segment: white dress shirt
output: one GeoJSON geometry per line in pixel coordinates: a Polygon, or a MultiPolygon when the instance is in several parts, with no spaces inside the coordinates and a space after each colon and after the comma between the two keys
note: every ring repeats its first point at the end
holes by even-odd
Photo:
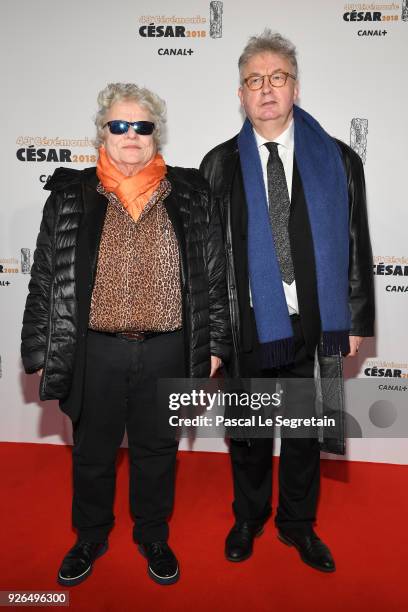
{"type": "MultiPolygon", "coordinates": [[[[288,127],[279,137],[275,138],[273,142],[278,143],[278,153],[283,164],[289,196],[291,200],[293,169],[294,147],[294,124],[293,119],[288,127]]],[[[254,130],[255,139],[257,144],[261,162],[264,182],[266,195],[268,199],[267,164],[269,156],[269,152],[265,144],[270,141],[261,136],[254,130]]],[[[295,280],[290,285],[282,281],[286,300],[288,307],[289,315],[298,314],[299,310],[295,280]]],[[[250,292],[251,305],[252,307],[252,297],[250,292]]]]}

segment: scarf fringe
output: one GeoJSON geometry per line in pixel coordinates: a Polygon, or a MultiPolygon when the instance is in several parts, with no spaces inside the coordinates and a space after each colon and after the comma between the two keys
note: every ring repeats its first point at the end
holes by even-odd
{"type": "Polygon", "coordinates": [[[261,352],[261,358],[262,368],[267,369],[279,367],[293,362],[295,353],[294,337],[290,337],[274,341],[260,344],[261,352]]]}
{"type": "Polygon", "coordinates": [[[323,332],[322,336],[321,347],[321,351],[324,356],[329,356],[338,355],[340,352],[343,356],[350,352],[349,333],[348,331],[332,331],[330,332],[323,332]]]}

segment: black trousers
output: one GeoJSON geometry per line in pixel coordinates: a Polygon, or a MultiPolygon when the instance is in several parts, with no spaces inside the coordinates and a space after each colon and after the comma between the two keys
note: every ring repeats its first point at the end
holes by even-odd
{"type": "Polygon", "coordinates": [[[160,418],[167,418],[159,412],[165,409],[156,405],[156,387],[158,377],[185,377],[183,333],[179,331],[159,335],[143,341],[132,341],[96,332],[89,331],[87,341],[87,358],[82,410],[80,418],[74,429],[73,468],[73,525],[78,531],[79,537],[98,542],[105,540],[114,523],[113,507],[116,475],[116,457],[126,429],[128,437],[130,462],[130,481],[129,490],[131,511],[134,519],[134,541],[145,543],[168,539],[168,518],[173,506],[176,455],[178,446],[177,441],[160,437],[156,429],[160,418]]]}
{"type": "MultiPolygon", "coordinates": [[[[278,528],[299,530],[309,532],[315,519],[320,479],[320,454],[318,438],[282,438],[279,469],[279,501],[275,521],[278,528]]],[[[230,451],[232,463],[234,490],[233,510],[236,520],[262,524],[271,515],[272,473],[272,452],[273,440],[269,438],[244,441],[231,440],[230,451]]],[[[242,377],[290,378],[306,379],[299,396],[292,401],[305,403],[312,408],[314,404],[314,357],[307,352],[301,326],[300,317],[291,317],[295,341],[295,363],[276,370],[260,370],[259,347],[257,343],[251,352],[242,354],[241,359],[242,377]]],[[[293,415],[297,412],[296,406],[291,406],[293,415]]],[[[256,328],[253,320],[254,335],[256,339],[256,328]]],[[[304,413],[303,406],[299,413],[304,413]]]]}

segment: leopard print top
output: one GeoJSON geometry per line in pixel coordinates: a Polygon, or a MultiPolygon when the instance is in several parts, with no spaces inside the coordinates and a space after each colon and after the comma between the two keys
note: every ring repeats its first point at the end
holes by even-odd
{"type": "Polygon", "coordinates": [[[163,179],[136,221],[126,212],[116,195],[106,191],[100,183],[96,189],[109,200],[100,243],[95,283],[92,295],[89,325],[90,329],[107,332],[130,331],[172,331],[182,326],[182,307],[179,262],[179,251],[177,239],[163,202],[172,189],[168,179],[163,179]]]}

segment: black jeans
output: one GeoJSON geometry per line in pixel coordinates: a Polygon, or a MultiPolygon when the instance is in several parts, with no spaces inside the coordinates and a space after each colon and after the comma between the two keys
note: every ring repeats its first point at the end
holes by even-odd
{"type": "Polygon", "coordinates": [[[159,419],[166,418],[165,408],[156,404],[156,387],[158,378],[185,377],[184,347],[182,330],[155,336],[142,342],[132,341],[101,333],[89,331],[87,341],[87,358],[82,410],[80,418],[74,429],[73,468],[74,493],[73,498],[73,524],[79,533],[79,537],[97,542],[105,540],[114,523],[113,507],[116,475],[116,457],[126,429],[128,436],[130,463],[130,505],[134,523],[134,541],[145,543],[168,539],[168,517],[173,508],[176,454],[179,443],[175,440],[161,438],[157,431],[159,419]]]}
{"type": "MultiPolygon", "coordinates": [[[[278,528],[310,531],[315,518],[319,491],[320,473],[320,452],[318,438],[282,438],[279,471],[279,502],[275,521],[278,528]]],[[[231,440],[230,451],[233,472],[234,494],[233,510],[237,521],[247,521],[253,524],[265,522],[271,513],[272,475],[272,453],[273,439],[257,439],[246,441],[231,440]]],[[[242,354],[241,365],[242,377],[255,377],[308,379],[302,387],[301,401],[313,407],[314,401],[314,357],[307,353],[299,317],[293,317],[292,322],[295,344],[295,363],[276,370],[260,370],[259,349],[256,343],[253,352],[242,354]]],[[[253,321],[254,337],[256,337],[255,321],[253,321]]]]}

